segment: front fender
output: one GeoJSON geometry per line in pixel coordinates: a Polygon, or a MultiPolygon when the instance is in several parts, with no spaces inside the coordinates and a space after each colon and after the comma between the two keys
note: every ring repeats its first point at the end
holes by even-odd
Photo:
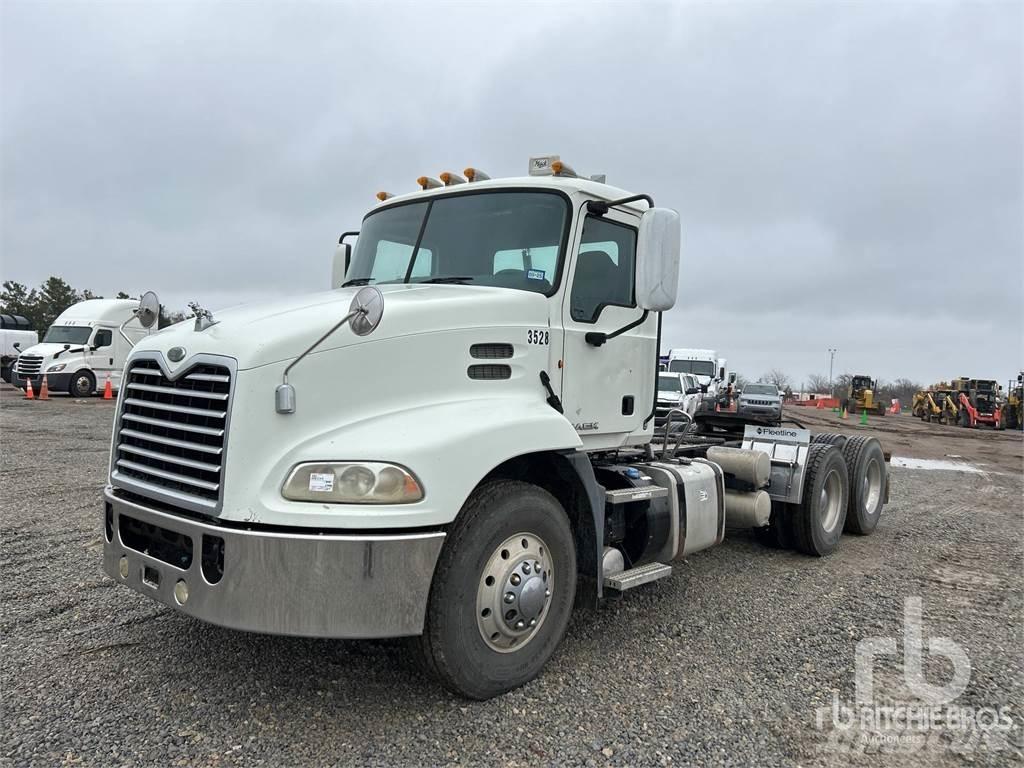
{"type": "Polygon", "coordinates": [[[424,406],[382,414],[330,430],[298,444],[276,463],[259,491],[258,502],[245,516],[250,521],[270,524],[339,529],[417,528],[442,526],[452,522],[474,487],[496,466],[519,455],[543,451],[569,451],[581,448],[582,442],[567,419],[542,401],[517,397],[494,397],[424,406]],[[426,496],[419,503],[398,505],[365,505],[292,502],[281,498],[281,485],[293,466],[303,461],[357,460],[394,462],[410,469],[421,482],[426,496]]]}

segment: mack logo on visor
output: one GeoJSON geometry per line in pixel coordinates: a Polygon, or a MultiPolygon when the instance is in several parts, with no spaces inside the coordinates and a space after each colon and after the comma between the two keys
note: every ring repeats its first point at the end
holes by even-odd
{"type": "Polygon", "coordinates": [[[167,357],[173,362],[180,362],[184,357],[186,353],[185,349],[179,346],[175,346],[168,350],[167,357]]]}

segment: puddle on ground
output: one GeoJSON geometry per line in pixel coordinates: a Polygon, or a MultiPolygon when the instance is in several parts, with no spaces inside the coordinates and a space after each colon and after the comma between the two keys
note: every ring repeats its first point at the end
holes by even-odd
{"type": "Polygon", "coordinates": [[[985,474],[984,471],[970,464],[960,461],[924,459],[892,456],[890,466],[894,467],[914,469],[959,471],[968,473],[985,474]]]}

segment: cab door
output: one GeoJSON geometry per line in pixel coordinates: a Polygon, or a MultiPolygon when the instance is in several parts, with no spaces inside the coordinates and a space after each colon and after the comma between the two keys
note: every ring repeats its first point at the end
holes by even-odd
{"type": "Polygon", "coordinates": [[[588,332],[610,334],[639,321],[644,314],[635,301],[636,248],[639,216],[625,211],[614,210],[603,216],[588,214],[584,205],[577,226],[574,251],[566,273],[569,281],[564,294],[562,309],[564,339],[561,390],[565,415],[575,427],[586,449],[614,448],[632,442],[645,442],[642,425],[652,409],[655,381],[657,315],[652,313],[640,324],[599,346],[586,341],[588,332]]]}
{"type": "Polygon", "coordinates": [[[118,372],[115,367],[117,336],[115,329],[107,327],[98,327],[93,333],[85,352],[87,365],[91,368],[95,376],[98,390],[102,390],[108,372],[115,376],[112,384],[116,387],[117,383],[116,376],[118,372]]]}

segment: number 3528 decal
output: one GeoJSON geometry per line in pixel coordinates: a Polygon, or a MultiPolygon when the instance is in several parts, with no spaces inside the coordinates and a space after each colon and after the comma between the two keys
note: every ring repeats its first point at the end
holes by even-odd
{"type": "Polygon", "coordinates": [[[532,329],[528,331],[528,339],[527,337],[528,344],[534,344],[545,345],[549,344],[549,330],[532,330],[532,329]]]}

